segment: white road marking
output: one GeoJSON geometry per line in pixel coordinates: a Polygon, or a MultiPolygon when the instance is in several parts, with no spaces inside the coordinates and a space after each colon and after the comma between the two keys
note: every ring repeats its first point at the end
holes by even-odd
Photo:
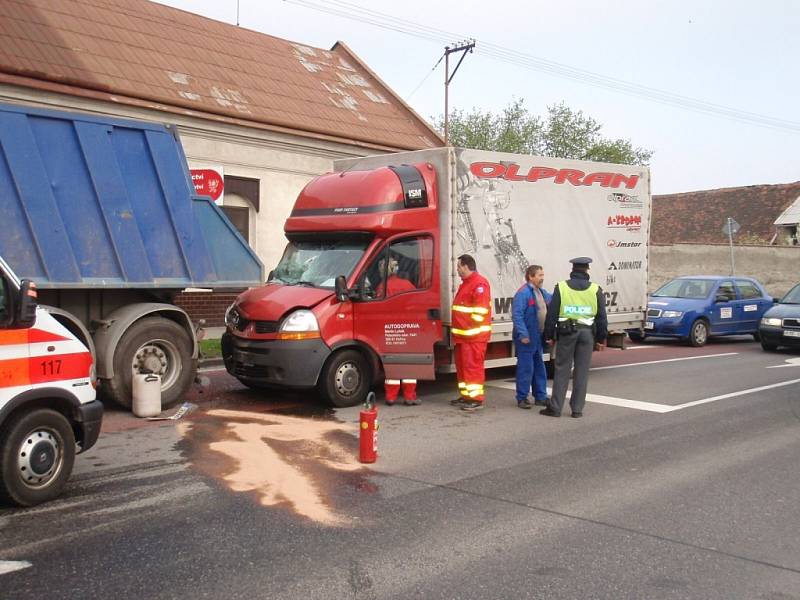
{"type": "Polygon", "coordinates": [[[700,359],[705,358],[713,358],[730,356],[739,354],[736,352],[732,352],[728,353],[723,353],[719,354],[705,355],[659,360],[636,362],[638,363],[630,363],[600,367],[590,368],[591,371],[612,369],[638,366],[674,362],[700,359]]]}
{"type": "MultiPolygon", "coordinates": [[[[652,412],[663,413],[673,410],[673,406],[647,402],[587,393],[586,400],[592,402],[652,412]]],[[[487,386],[511,390],[517,389],[513,380],[486,381],[487,386]]],[[[548,394],[552,394],[552,388],[548,386],[547,390],[548,394]]],[[[569,390],[567,396],[567,401],[570,396],[569,390]]]]}
{"type": "MultiPolygon", "coordinates": [[[[689,402],[678,405],[668,405],[588,393],[585,401],[663,414],[717,401],[777,388],[800,383],[800,378],[787,381],[748,389],[689,402]]],[[[515,384],[509,381],[498,380],[485,382],[487,386],[511,390],[515,390],[515,384]]],[[[548,394],[552,394],[552,387],[547,387],[548,394]]],[[[567,401],[571,393],[567,392],[567,401]]]]}
{"type": "Polygon", "coordinates": [[[648,349],[663,348],[665,345],[653,344],[649,344],[647,345],[640,345],[626,346],[623,350],[631,350],[648,349]]]}
{"type": "Polygon", "coordinates": [[[796,367],[800,367],[800,357],[796,358],[785,359],[787,364],[769,366],[765,368],[773,368],[796,367]]]}
{"type": "Polygon", "coordinates": [[[800,383],[800,379],[795,379],[787,381],[739,391],[690,402],[672,407],[672,410],[678,410],[703,404],[739,396],[776,388],[800,383]]]}
{"type": "Polygon", "coordinates": [[[20,570],[31,567],[32,563],[25,561],[10,561],[0,560],[0,575],[20,570]]]}

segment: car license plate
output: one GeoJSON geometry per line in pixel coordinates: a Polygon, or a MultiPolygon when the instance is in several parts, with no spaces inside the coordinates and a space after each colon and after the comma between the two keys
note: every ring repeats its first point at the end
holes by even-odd
{"type": "Polygon", "coordinates": [[[646,321],[644,325],[644,328],[647,329],[653,329],[654,327],[654,323],[650,321],[646,321]]]}
{"type": "Polygon", "coordinates": [[[785,330],[783,333],[784,336],[789,337],[796,337],[800,338],[800,331],[795,331],[785,330]]]}

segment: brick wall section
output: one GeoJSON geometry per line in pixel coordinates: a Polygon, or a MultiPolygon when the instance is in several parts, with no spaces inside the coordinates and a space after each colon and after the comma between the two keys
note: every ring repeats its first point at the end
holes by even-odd
{"type": "Polygon", "coordinates": [[[207,327],[217,327],[224,326],[224,312],[243,290],[238,291],[214,292],[183,292],[177,295],[174,303],[182,308],[189,314],[193,322],[201,319],[205,319],[207,327]]]}
{"type": "Polygon", "coordinates": [[[763,243],[769,241],[775,233],[774,221],[800,196],[800,181],[791,184],[761,185],[653,196],[650,238],[651,244],[696,243],[705,244],[726,243],[727,237],[721,232],[727,217],[733,217],[741,226],[737,239],[759,238],[763,243]]]}

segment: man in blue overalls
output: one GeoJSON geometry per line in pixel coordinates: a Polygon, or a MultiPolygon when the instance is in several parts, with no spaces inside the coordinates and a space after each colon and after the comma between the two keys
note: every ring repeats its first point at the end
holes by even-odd
{"type": "Polygon", "coordinates": [[[542,337],[547,309],[551,296],[548,292],[542,289],[544,278],[543,268],[538,265],[530,265],[526,271],[526,282],[515,294],[512,305],[513,339],[517,358],[516,379],[516,399],[519,408],[529,409],[533,406],[527,398],[532,388],[535,406],[545,406],[547,398],[547,380],[545,366],[543,360],[543,342],[542,337]]]}

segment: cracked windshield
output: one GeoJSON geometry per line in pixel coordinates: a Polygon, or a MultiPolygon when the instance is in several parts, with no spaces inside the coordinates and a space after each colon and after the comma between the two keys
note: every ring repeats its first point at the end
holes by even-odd
{"type": "Polygon", "coordinates": [[[365,252],[368,242],[349,240],[313,240],[290,242],[285,249],[283,257],[268,281],[290,285],[307,285],[316,287],[333,288],[336,277],[340,275],[348,276],[365,252]]]}

